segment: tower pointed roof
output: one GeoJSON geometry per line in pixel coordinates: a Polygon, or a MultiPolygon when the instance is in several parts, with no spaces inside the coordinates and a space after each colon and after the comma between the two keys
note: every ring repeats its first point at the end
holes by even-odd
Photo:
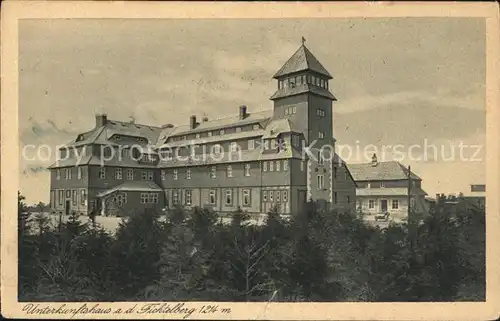
{"type": "Polygon", "coordinates": [[[298,49],[279,70],[272,78],[277,78],[302,71],[312,71],[318,73],[327,77],[331,80],[332,76],[303,43],[298,49]]]}

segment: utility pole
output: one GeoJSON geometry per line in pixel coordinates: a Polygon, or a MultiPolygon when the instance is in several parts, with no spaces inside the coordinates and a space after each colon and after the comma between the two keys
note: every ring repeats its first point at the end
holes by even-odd
{"type": "Polygon", "coordinates": [[[415,222],[413,220],[414,218],[411,212],[412,211],[411,200],[411,167],[409,164],[408,169],[407,177],[408,179],[408,185],[407,189],[408,197],[408,233],[410,249],[413,251],[414,245],[414,228],[415,228],[414,224],[415,222]]]}

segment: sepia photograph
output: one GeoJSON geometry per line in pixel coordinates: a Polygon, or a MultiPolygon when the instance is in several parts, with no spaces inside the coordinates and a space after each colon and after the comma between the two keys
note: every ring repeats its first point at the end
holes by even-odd
{"type": "MultiPolygon", "coordinates": [[[[54,16],[47,12],[36,16],[32,9],[43,6],[35,1],[34,8],[2,11],[2,69],[2,315],[32,318],[139,318],[364,319],[388,319],[411,318],[388,311],[395,304],[409,304],[416,315],[469,317],[473,315],[498,316],[497,267],[486,268],[498,261],[497,232],[499,208],[498,141],[498,84],[498,40],[498,5],[468,3],[440,16],[396,14],[397,4],[387,8],[358,4],[342,15],[335,4],[311,4],[311,10],[294,15],[302,6],[279,5],[249,4],[208,4],[103,3],[110,16],[82,14],[89,3],[76,10],[77,2],[54,5],[54,16]],[[357,303],[359,308],[340,309],[342,303],[357,303]],[[384,303],[385,311],[378,315],[373,305],[384,303]],[[454,307],[470,314],[446,314],[454,307]],[[449,307],[440,312],[431,303],[449,307]],[[12,203],[17,192],[17,215],[12,203]]],[[[441,9],[453,8],[452,3],[441,3],[441,9]]]]}

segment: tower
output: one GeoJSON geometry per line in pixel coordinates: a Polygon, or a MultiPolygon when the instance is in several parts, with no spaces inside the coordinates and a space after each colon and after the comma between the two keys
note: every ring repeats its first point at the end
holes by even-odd
{"type": "Polygon", "coordinates": [[[308,149],[317,157],[308,157],[307,162],[306,176],[307,198],[317,201],[320,206],[326,208],[334,202],[333,169],[333,157],[335,140],[333,134],[332,104],[336,99],[329,89],[329,81],[333,77],[304,44],[306,39],[302,38],[302,44],[298,49],[275,74],[273,78],[277,80],[277,90],[270,99],[274,102],[273,119],[288,119],[293,131],[303,135],[307,146],[312,147],[308,149]]]}
{"type": "Polygon", "coordinates": [[[332,104],[336,99],[329,89],[329,81],[333,77],[304,44],[305,40],[303,37],[302,44],[298,49],[278,71],[273,77],[277,82],[277,90],[270,99],[274,101],[274,111],[273,118],[277,119],[282,118],[288,118],[293,124],[295,128],[301,131],[304,135],[306,142],[310,143],[316,139],[320,145],[329,144],[333,145],[334,141],[333,137],[332,104]]]}

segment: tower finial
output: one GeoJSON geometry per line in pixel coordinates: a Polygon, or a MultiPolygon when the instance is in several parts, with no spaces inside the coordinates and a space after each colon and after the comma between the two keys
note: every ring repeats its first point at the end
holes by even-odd
{"type": "Polygon", "coordinates": [[[304,45],[306,41],[306,39],[302,36],[301,42],[302,40],[302,45],[304,45]]]}

